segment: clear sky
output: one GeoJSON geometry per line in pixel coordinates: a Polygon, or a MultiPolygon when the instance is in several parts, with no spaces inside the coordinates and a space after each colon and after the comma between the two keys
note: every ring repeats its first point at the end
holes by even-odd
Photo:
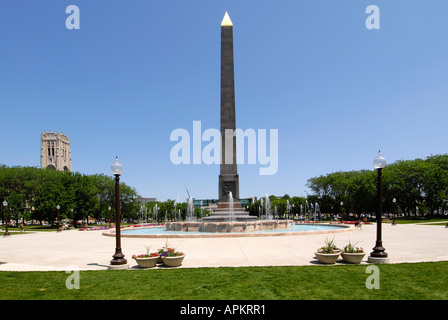
{"type": "Polygon", "coordinates": [[[278,172],[269,176],[259,175],[260,164],[245,164],[238,167],[241,197],[260,196],[266,194],[304,196],[307,179],[332,172],[365,169],[373,170],[373,160],[380,148],[389,163],[402,159],[424,158],[430,155],[447,153],[448,85],[448,53],[447,26],[448,0],[368,0],[279,0],[242,0],[212,1],[208,0],[132,1],[98,0],[48,0],[42,1],[2,0],[0,4],[0,163],[10,166],[40,166],[40,134],[44,131],[64,132],[71,140],[72,170],[87,174],[103,173],[111,176],[110,166],[117,155],[124,167],[122,181],[134,187],[143,196],[186,201],[185,184],[194,198],[218,198],[219,165],[174,165],[170,159],[170,150],[177,143],[170,140],[170,134],[176,127],[192,131],[193,121],[202,121],[202,130],[220,127],[220,23],[227,10],[234,25],[235,83],[237,127],[243,129],[278,129],[278,172]],[[66,7],[74,4],[80,9],[80,29],[66,29],[66,7]],[[368,5],[376,5],[379,9],[380,29],[367,29],[368,5]]]}

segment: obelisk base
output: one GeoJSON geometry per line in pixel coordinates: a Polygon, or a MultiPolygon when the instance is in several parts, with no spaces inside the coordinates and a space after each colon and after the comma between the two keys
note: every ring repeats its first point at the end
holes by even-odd
{"type": "Polygon", "coordinates": [[[239,202],[239,178],[238,174],[220,174],[219,177],[219,202],[227,202],[229,201],[228,196],[229,192],[232,192],[233,198],[235,203],[239,202]]]}

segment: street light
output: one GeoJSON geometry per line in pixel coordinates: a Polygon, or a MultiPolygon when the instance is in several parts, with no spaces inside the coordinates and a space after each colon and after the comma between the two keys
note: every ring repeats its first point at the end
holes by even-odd
{"type": "Polygon", "coordinates": [[[382,231],[382,175],[382,171],[386,164],[386,160],[383,156],[380,151],[374,161],[374,167],[376,171],[377,169],[378,175],[377,189],[378,205],[378,209],[376,214],[377,226],[377,235],[376,244],[371,253],[369,259],[372,258],[371,260],[375,260],[375,262],[379,262],[374,258],[387,258],[388,254],[385,252],[385,248],[382,245],[381,235],[382,231]]]}
{"type": "Polygon", "coordinates": [[[120,189],[119,182],[120,176],[123,172],[123,168],[119,161],[117,156],[115,162],[111,166],[112,173],[115,175],[116,203],[116,246],[115,253],[113,256],[113,260],[109,263],[114,266],[126,265],[127,261],[124,257],[121,247],[121,238],[120,223],[121,219],[120,214],[120,189]]]}
{"type": "Polygon", "coordinates": [[[395,226],[396,224],[396,200],[397,202],[396,198],[392,198],[394,199],[392,200],[394,204],[394,218],[392,224],[393,225],[395,226]]]}
{"type": "Polygon", "coordinates": [[[343,201],[340,202],[341,210],[341,223],[342,221],[342,216],[344,215],[343,210],[343,203],[344,205],[343,201]]]}
{"type": "Polygon", "coordinates": [[[10,236],[10,234],[8,230],[7,212],[7,206],[8,204],[6,200],[3,201],[4,211],[4,220],[6,225],[6,229],[4,235],[5,236],[10,236]]]}
{"type": "Polygon", "coordinates": [[[57,232],[61,232],[62,231],[60,225],[60,217],[59,213],[60,207],[58,204],[56,207],[58,211],[57,213],[58,223],[58,227],[57,232]]]}
{"type": "Polygon", "coordinates": [[[111,228],[111,207],[110,206],[108,207],[109,213],[109,228],[111,228]]]}

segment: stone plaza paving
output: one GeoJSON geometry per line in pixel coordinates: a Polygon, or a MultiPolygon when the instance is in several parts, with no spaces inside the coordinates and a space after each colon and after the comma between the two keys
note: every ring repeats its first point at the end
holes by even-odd
{"type": "MultiPolygon", "coordinates": [[[[145,253],[146,247],[151,247],[150,251],[155,251],[167,244],[187,254],[180,268],[260,266],[293,266],[320,265],[315,258],[314,251],[323,245],[326,238],[334,238],[337,246],[342,248],[350,241],[360,247],[367,253],[362,263],[367,265],[367,257],[374,247],[376,238],[376,224],[363,225],[361,230],[354,228],[346,232],[331,234],[318,234],[256,237],[202,238],[121,238],[122,250],[131,270],[140,270],[131,255],[145,253]]],[[[52,271],[83,270],[107,270],[115,250],[115,238],[103,236],[101,230],[89,231],[69,230],[60,232],[38,232],[22,234],[13,234],[9,237],[0,237],[0,271],[52,271]]],[[[435,261],[448,261],[448,228],[439,225],[417,224],[406,224],[393,226],[389,222],[382,227],[384,247],[390,258],[390,263],[405,263],[435,261]]],[[[149,270],[161,269],[157,267],[149,270]]]]}

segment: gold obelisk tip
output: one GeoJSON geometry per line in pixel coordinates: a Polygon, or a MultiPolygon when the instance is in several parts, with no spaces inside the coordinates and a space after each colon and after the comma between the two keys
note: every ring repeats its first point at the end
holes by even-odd
{"type": "Polygon", "coordinates": [[[221,26],[233,26],[233,24],[227,12],[226,12],[221,24],[221,26]]]}

